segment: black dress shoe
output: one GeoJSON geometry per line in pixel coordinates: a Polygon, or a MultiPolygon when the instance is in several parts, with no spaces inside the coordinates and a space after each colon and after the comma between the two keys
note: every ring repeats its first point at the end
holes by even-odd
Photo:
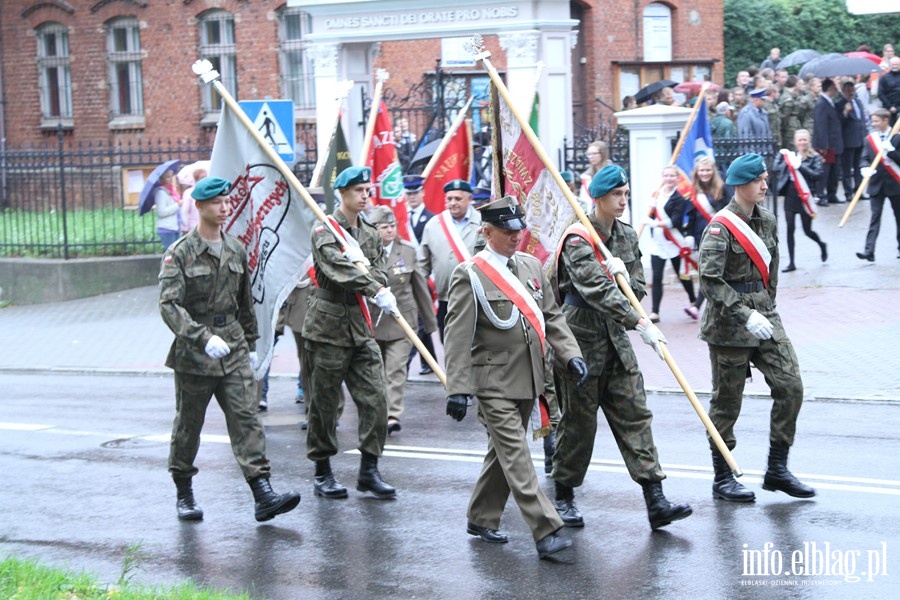
{"type": "Polygon", "coordinates": [[[796,271],[796,267],[794,264],[790,264],[783,269],[782,268],[782,272],[791,272],[796,271]]]}
{"type": "Polygon", "coordinates": [[[572,540],[562,538],[557,533],[553,533],[536,542],[536,548],[541,559],[545,558],[549,556],[572,546],[572,540]]]}
{"type": "Polygon", "coordinates": [[[467,524],[467,533],[470,535],[479,537],[486,542],[491,543],[506,543],[510,540],[507,535],[496,530],[476,525],[470,521],[467,524]]]}
{"type": "Polygon", "coordinates": [[[420,368],[419,375],[426,375],[431,374],[434,372],[433,371],[429,366],[425,365],[420,368]]]}
{"type": "MultiPolygon", "coordinates": [[[[869,254],[861,253],[857,252],[856,255],[859,259],[864,260],[866,260],[870,262],[874,262],[875,259],[874,254],[869,254]]],[[[898,258],[900,258],[900,254],[898,254],[898,258]]]]}
{"type": "Polygon", "coordinates": [[[816,205],[821,206],[828,206],[829,202],[828,201],[824,199],[821,199],[816,202],[816,205]]]}
{"type": "Polygon", "coordinates": [[[402,428],[400,422],[396,420],[389,420],[388,424],[387,429],[388,434],[390,434],[401,431],[402,428]]]}

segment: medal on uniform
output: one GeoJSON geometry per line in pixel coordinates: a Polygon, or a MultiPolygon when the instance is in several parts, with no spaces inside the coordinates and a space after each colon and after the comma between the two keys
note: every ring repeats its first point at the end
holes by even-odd
{"type": "Polygon", "coordinates": [[[532,295],[535,300],[543,300],[543,292],[541,288],[540,283],[537,278],[533,278],[526,281],[526,285],[532,290],[532,295]]]}

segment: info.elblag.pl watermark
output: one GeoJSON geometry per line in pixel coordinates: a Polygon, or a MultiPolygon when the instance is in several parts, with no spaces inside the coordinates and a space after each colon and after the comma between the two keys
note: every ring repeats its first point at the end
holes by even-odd
{"type": "Polygon", "coordinates": [[[768,541],[759,549],[754,549],[743,543],[741,555],[742,559],[741,585],[752,586],[799,586],[840,585],[844,583],[872,582],[888,576],[888,546],[886,541],[877,542],[874,547],[863,549],[843,549],[828,542],[804,541],[801,547],[783,550],[776,548],[774,543],[768,541]]]}

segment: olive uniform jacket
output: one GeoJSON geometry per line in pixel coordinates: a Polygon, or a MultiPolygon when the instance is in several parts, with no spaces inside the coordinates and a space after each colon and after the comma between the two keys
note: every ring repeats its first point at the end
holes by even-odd
{"type": "MultiPolygon", "coordinates": [[[[398,238],[393,242],[390,252],[387,256],[385,266],[389,286],[396,299],[398,308],[406,321],[413,329],[417,326],[419,315],[423,318],[425,332],[430,334],[438,328],[430,292],[425,278],[416,269],[416,246],[398,238]]],[[[402,328],[390,314],[380,316],[375,327],[375,338],[380,341],[393,341],[407,337],[402,328]]],[[[372,302],[371,308],[374,315],[381,311],[372,302]]]]}
{"type": "Polygon", "coordinates": [[[744,214],[733,199],[723,210],[737,213],[762,240],[772,257],[769,266],[768,287],[761,287],[761,274],[739,242],[724,225],[714,222],[707,226],[700,243],[699,258],[699,273],[701,290],[708,300],[708,306],[702,317],[699,337],[710,344],[739,347],[758,347],[760,343],[745,327],[752,310],[756,310],[770,321],[774,329],[773,338],[777,342],[786,339],[781,319],[776,310],[776,296],[779,268],[779,258],[776,219],[773,213],[759,205],[755,205],[749,217],[744,214]],[[761,289],[752,291],[738,291],[730,284],[755,284],[761,289]]]}
{"type": "Polygon", "coordinates": [[[351,230],[349,224],[339,209],[332,214],[339,224],[355,238],[365,256],[370,262],[366,273],[344,258],[341,247],[329,228],[322,224],[316,226],[312,232],[312,253],[318,287],[312,291],[305,320],[303,324],[302,335],[305,340],[327,343],[343,347],[356,347],[373,338],[373,333],[357,301],[356,294],[372,298],[381,287],[387,286],[387,278],[384,272],[384,258],[383,245],[379,234],[374,226],[360,216],[359,228],[351,230]]]}
{"type": "MultiPolygon", "coordinates": [[[[637,360],[626,330],[634,329],[640,317],[616,282],[610,278],[595,254],[592,245],[578,235],[571,234],[563,238],[557,266],[558,289],[564,315],[581,348],[591,376],[601,376],[611,346],[627,369],[638,368],[637,360]]],[[[594,218],[590,217],[591,223],[611,253],[623,261],[629,273],[631,287],[639,300],[645,296],[645,281],[637,235],[633,227],[616,219],[610,231],[605,232],[594,218]]]]}
{"type": "MultiPolygon", "coordinates": [[[[433,273],[438,300],[447,301],[449,296],[450,280],[452,272],[459,263],[442,228],[439,215],[435,215],[425,225],[419,248],[418,263],[417,268],[424,277],[429,277],[433,273]]],[[[470,254],[474,253],[476,242],[480,238],[481,220],[480,213],[470,207],[468,211],[469,221],[460,230],[460,237],[470,254]]]]}
{"type": "MultiPolygon", "coordinates": [[[[447,383],[447,394],[468,394],[484,398],[533,399],[544,392],[544,355],[538,335],[527,320],[520,319],[511,329],[500,329],[493,325],[474,296],[468,270],[474,270],[484,289],[485,296],[494,312],[501,320],[509,318],[513,305],[509,298],[469,260],[458,266],[454,271],[451,279],[444,340],[447,383]]],[[[581,357],[581,351],[555,300],[539,261],[530,255],[516,252],[517,276],[530,292],[534,281],[539,282],[533,296],[544,317],[547,343],[553,347],[558,361],[566,366],[572,358],[581,357]]]]}
{"type": "Polygon", "coordinates": [[[214,256],[195,228],[172,245],[164,254],[159,275],[159,309],[164,322],[176,336],[165,363],[177,372],[211,376],[225,375],[248,363],[250,351],[254,351],[258,333],[250,282],[250,274],[245,248],[237,239],[222,233],[221,257],[214,256]],[[206,344],[216,334],[229,345],[231,352],[222,359],[211,359],[205,352],[206,344]]]}

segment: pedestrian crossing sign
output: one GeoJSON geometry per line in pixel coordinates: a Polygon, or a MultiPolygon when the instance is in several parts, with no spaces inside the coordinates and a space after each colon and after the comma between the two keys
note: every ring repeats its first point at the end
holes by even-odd
{"type": "Polygon", "coordinates": [[[261,101],[240,101],[239,104],[256,129],[261,135],[286,163],[290,164],[294,162],[295,131],[294,124],[294,105],[293,100],[275,100],[269,99],[261,101]]]}

